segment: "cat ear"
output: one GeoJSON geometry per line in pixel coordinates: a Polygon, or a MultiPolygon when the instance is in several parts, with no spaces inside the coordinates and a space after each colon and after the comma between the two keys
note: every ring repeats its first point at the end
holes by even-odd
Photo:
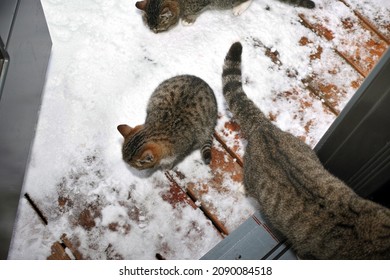
{"type": "Polygon", "coordinates": [[[164,19],[168,19],[172,17],[173,15],[173,13],[169,7],[165,7],[162,11],[160,15],[160,17],[164,19]]]}
{"type": "Polygon", "coordinates": [[[117,128],[118,130],[121,134],[124,138],[125,137],[130,134],[130,133],[133,129],[129,126],[124,124],[120,125],[119,124],[117,128]]]}
{"type": "Polygon", "coordinates": [[[147,0],[143,0],[145,1],[140,1],[136,2],[135,6],[139,9],[145,11],[147,3],[147,0]]]}

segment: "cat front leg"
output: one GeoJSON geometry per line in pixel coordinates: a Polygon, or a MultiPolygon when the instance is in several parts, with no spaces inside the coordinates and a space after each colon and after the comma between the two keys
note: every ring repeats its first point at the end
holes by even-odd
{"type": "Polygon", "coordinates": [[[250,5],[253,0],[249,0],[247,1],[242,3],[234,7],[233,8],[233,14],[236,16],[238,16],[242,14],[250,5]]]}
{"type": "Polygon", "coordinates": [[[163,158],[162,158],[159,163],[159,166],[164,170],[172,170],[175,165],[176,161],[177,161],[177,157],[175,156],[168,156],[163,158]]]}

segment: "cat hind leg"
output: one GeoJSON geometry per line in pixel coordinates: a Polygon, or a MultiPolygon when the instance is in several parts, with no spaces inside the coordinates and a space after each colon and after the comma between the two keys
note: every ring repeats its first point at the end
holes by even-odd
{"type": "Polygon", "coordinates": [[[201,154],[203,159],[206,164],[209,164],[211,161],[211,153],[212,141],[211,139],[207,141],[206,141],[201,148],[201,154]]]}
{"type": "Polygon", "coordinates": [[[238,16],[242,14],[250,5],[253,0],[249,0],[247,1],[242,3],[234,7],[233,8],[233,14],[236,16],[238,16]]]}

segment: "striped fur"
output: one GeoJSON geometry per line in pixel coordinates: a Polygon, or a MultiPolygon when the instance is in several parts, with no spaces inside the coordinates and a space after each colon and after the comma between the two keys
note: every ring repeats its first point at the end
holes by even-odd
{"type": "Polygon", "coordinates": [[[126,125],[119,125],[118,129],[125,139],[122,149],[123,159],[133,167],[139,169],[157,168],[170,169],[192,151],[200,148],[202,156],[207,165],[211,160],[211,150],[212,138],[217,120],[217,103],[213,92],[206,82],[197,77],[188,75],[184,75],[171,78],[161,83],[156,89],[150,98],[147,108],[147,116],[144,125],[139,126],[132,128],[126,125]]]}
{"type": "MultiPolygon", "coordinates": [[[[253,0],[179,0],[144,0],[136,2],[136,7],[144,12],[143,14],[143,18],[145,22],[152,31],[156,33],[167,31],[178,23],[181,18],[184,24],[188,25],[194,23],[199,15],[206,9],[231,9],[245,2],[250,2],[253,0]]],[[[242,13],[247,7],[243,7],[238,14],[242,13]]]]}
{"type": "Polygon", "coordinates": [[[306,8],[313,9],[315,7],[315,3],[313,1],[309,0],[280,0],[280,1],[288,3],[294,5],[306,8]]]}
{"type": "Polygon", "coordinates": [[[259,201],[262,213],[267,217],[271,225],[289,240],[299,257],[311,259],[390,259],[390,210],[373,202],[360,197],[341,181],[326,171],[311,148],[294,136],[281,130],[270,122],[257,106],[247,97],[243,89],[241,78],[241,59],[242,47],[240,43],[235,43],[231,47],[225,59],[223,71],[223,93],[229,108],[240,125],[244,135],[248,142],[244,158],[244,184],[248,193],[259,201]]]}
{"type": "MultiPolygon", "coordinates": [[[[232,9],[235,16],[236,15],[240,15],[247,9],[253,0],[143,0],[136,3],[137,8],[143,11],[143,17],[144,21],[151,30],[156,33],[167,31],[178,23],[181,18],[184,24],[187,25],[193,24],[202,12],[208,9],[232,9]]],[[[315,3],[310,0],[279,0],[282,2],[311,9],[315,7],[315,3]]]]}

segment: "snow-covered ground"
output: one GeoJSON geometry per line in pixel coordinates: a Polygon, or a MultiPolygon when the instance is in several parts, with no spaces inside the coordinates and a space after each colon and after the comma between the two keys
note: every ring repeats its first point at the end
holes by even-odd
{"type": "MultiPolygon", "coordinates": [[[[312,11],[290,6],[274,0],[255,0],[245,13],[238,17],[233,16],[231,11],[207,11],[200,16],[193,26],[187,27],[179,25],[168,32],[157,34],[151,33],[143,23],[140,11],[135,8],[133,0],[41,0],[53,42],[52,53],[37,131],[23,192],[29,194],[47,216],[48,226],[44,225],[30,207],[25,199],[21,199],[18,217],[10,255],[11,259],[45,259],[50,253],[50,247],[64,232],[75,243],[86,258],[99,259],[114,258],[137,259],[154,259],[156,253],[163,252],[169,259],[198,259],[222,239],[200,210],[187,206],[174,207],[161,197],[169,188],[169,183],[161,170],[150,176],[130,169],[121,159],[122,136],[115,130],[118,124],[127,123],[132,126],[143,123],[148,98],[159,83],[177,74],[192,74],[203,78],[213,89],[216,95],[221,117],[218,129],[222,129],[227,116],[221,91],[221,77],[223,60],[231,44],[239,40],[244,44],[243,67],[246,92],[265,112],[277,116],[274,123],[298,136],[305,135],[308,143],[313,146],[321,137],[336,116],[324,110],[320,100],[310,100],[310,106],[302,111],[296,103],[281,98],[275,99],[276,94],[302,87],[301,80],[324,66],[321,61],[314,63],[309,60],[312,48],[298,44],[301,38],[306,37],[316,45],[329,46],[324,51],[324,56],[332,49],[331,42],[323,41],[299,22],[298,13],[325,13],[340,2],[333,0],[316,0],[318,8],[312,11]],[[259,42],[273,51],[277,50],[284,65],[277,67],[258,47],[259,42]],[[80,226],[76,220],[83,215],[89,217],[87,224],[80,226]],[[285,73],[294,70],[294,79],[288,78],[285,73]],[[304,127],[310,121],[310,132],[304,127]],[[76,211],[86,208],[90,210],[81,213],[76,211]]],[[[256,209],[256,203],[242,195],[239,201],[222,196],[212,203],[228,211],[229,231],[236,227],[256,209]]],[[[195,152],[177,167],[190,179],[211,177],[210,168],[201,163],[199,152],[195,152]]],[[[347,68],[339,77],[342,82],[357,73],[347,68]]],[[[340,103],[342,108],[354,92],[347,93],[340,103]]],[[[381,8],[387,0],[370,1],[381,8]]],[[[371,6],[369,2],[350,1],[364,7],[371,6]]],[[[334,56],[330,55],[325,64],[336,64],[334,56]]],[[[236,183],[229,184],[227,179],[227,187],[238,188],[236,183]]],[[[389,9],[383,8],[384,16],[389,9]]]]}

